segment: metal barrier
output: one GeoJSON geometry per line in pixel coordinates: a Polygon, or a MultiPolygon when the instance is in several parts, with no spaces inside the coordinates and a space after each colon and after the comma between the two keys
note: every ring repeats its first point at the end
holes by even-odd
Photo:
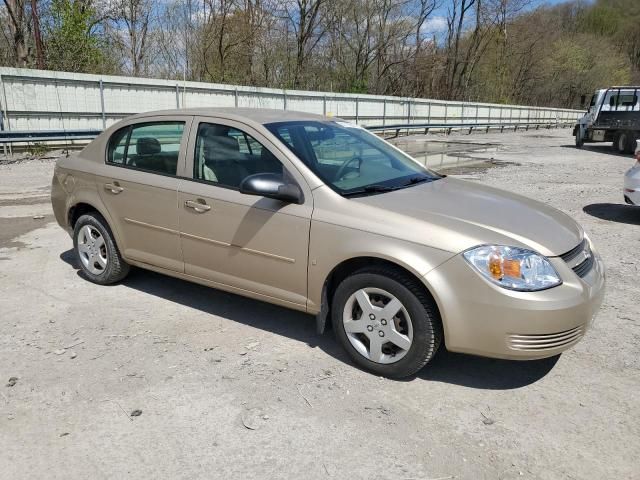
{"type": "Polygon", "coordinates": [[[318,92],[143,78],[85,74],[0,67],[0,130],[26,131],[96,129],[103,129],[132,114],[156,110],[178,109],[201,107],[262,108],[297,111],[339,117],[364,127],[401,124],[435,124],[531,122],[552,123],[574,121],[585,112],[569,109],[404,97],[328,92],[318,92]]]}
{"type": "Polygon", "coordinates": [[[554,123],[542,122],[513,122],[501,123],[497,122],[485,123],[450,123],[434,124],[430,123],[420,124],[401,124],[391,125],[371,126],[363,127],[370,131],[378,131],[384,133],[386,131],[395,131],[395,137],[399,136],[400,132],[404,130],[424,130],[424,134],[428,134],[430,130],[443,130],[449,135],[453,129],[462,130],[467,130],[470,135],[474,129],[482,129],[488,133],[490,129],[498,129],[502,132],[507,128],[516,131],[520,128],[528,131],[531,127],[537,130],[541,127],[548,129],[571,126],[575,124],[574,120],[554,123]]]}
{"type": "MultiPolygon", "coordinates": [[[[395,136],[399,136],[400,132],[406,130],[424,130],[425,135],[431,130],[441,130],[449,134],[454,130],[467,130],[470,135],[474,129],[487,132],[491,129],[498,129],[502,132],[506,129],[516,131],[520,129],[524,130],[544,128],[556,128],[570,126],[575,122],[542,123],[538,122],[519,122],[497,123],[445,123],[435,124],[431,123],[419,124],[399,124],[368,126],[362,127],[373,132],[395,131],[395,136]]],[[[79,140],[92,140],[103,131],[96,129],[82,129],[80,130],[56,130],[34,131],[0,131],[0,144],[8,144],[23,143],[27,144],[53,142],[65,142],[79,140]]]]}
{"type": "Polygon", "coordinates": [[[82,130],[56,130],[34,131],[0,131],[0,144],[11,143],[39,143],[55,141],[80,140],[91,140],[101,133],[102,130],[88,129],[82,130]]]}

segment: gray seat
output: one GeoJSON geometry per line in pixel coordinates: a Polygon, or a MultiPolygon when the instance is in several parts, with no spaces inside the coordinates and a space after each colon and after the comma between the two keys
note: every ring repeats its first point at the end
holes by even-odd
{"type": "Polygon", "coordinates": [[[218,183],[229,186],[238,187],[243,179],[250,174],[242,164],[243,156],[239,151],[239,146],[236,139],[227,136],[208,135],[202,138],[203,145],[204,165],[213,171],[218,183]]]}
{"type": "MultiPolygon", "coordinates": [[[[136,144],[136,155],[132,157],[132,162],[136,167],[151,170],[159,170],[159,159],[157,155],[161,153],[161,146],[158,140],[152,137],[142,137],[137,139],[136,144]]],[[[164,166],[162,168],[164,171],[164,166]]]]}

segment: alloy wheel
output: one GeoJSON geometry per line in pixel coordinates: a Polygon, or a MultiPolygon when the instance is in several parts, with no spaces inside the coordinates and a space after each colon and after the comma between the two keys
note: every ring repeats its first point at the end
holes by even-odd
{"type": "Polygon", "coordinates": [[[406,309],[399,299],[384,290],[376,288],[362,288],[353,293],[346,302],[343,313],[343,325],[349,341],[356,351],[366,358],[374,362],[384,364],[392,364],[402,359],[408,352],[413,342],[413,327],[411,319],[406,309]]]}
{"type": "Polygon", "coordinates": [[[85,268],[91,273],[95,275],[99,275],[104,272],[107,266],[107,252],[104,238],[98,229],[90,225],[84,225],[78,233],[77,246],[80,259],[85,268]]]}

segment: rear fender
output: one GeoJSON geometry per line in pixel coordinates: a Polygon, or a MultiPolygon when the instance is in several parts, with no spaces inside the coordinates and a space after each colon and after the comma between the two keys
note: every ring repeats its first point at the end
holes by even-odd
{"type": "Polygon", "coordinates": [[[94,208],[107,222],[114,236],[114,239],[120,251],[124,251],[121,239],[121,234],[103,202],[97,190],[95,182],[95,175],[83,172],[75,172],[69,175],[72,179],[67,178],[66,184],[69,189],[66,202],[66,214],[67,230],[72,234],[71,215],[73,210],[77,205],[86,204],[94,208]]]}

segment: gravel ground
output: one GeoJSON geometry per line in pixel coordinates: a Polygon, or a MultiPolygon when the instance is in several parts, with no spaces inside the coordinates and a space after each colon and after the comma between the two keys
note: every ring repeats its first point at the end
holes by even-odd
{"type": "MultiPolygon", "coordinates": [[[[639,344],[640,209],[622,205],[622,177],[633,161],[599,145],[576,151],[569,130],[425,138],[432,142],[478,142],[497,146],[460,154],[479,163],[470,167],[457,167],[449,173],[537,198],[570,214],[586,228],[608,267],[607,295],[594,327],[582,342],[560,357],[534,362],[499,361],[441,351],[433,362],[413,379],[400,382],[375,377],[352,366],[329,333],[317,336],[313,317],[138,269],[121,285],[101,288],[80,278],[73,260],[70,238],[53,222],[47,195],[53,165],[51,160],[0,164],[0,477],[9,479],[192,478],[235,478],[502,479],[525,478],[562,479],[640,479],[639,344]]],[[[398,142],[410,151],[419,151],[423,137],[398,142]]]]}

